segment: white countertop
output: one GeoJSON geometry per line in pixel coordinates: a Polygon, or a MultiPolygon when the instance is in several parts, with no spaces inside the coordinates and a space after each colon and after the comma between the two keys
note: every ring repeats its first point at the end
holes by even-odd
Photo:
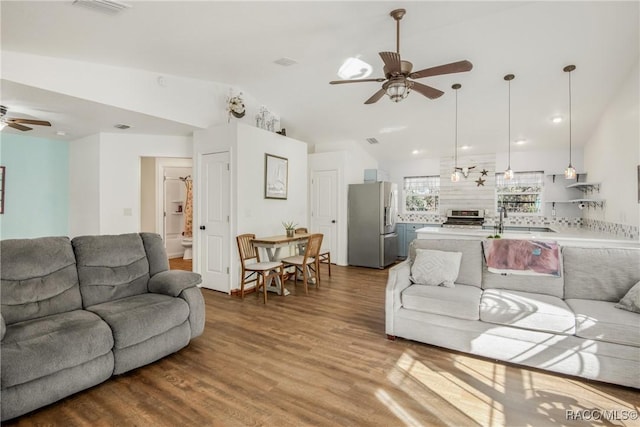
{"type": "MultiPolygon", "coordinates": [[[[640,241],[637,240],[627,239],[609,234],[586,229],[579,227],[571,227],[549,226],[554,232],[523,231],[519,230],[507,230],[501,234],[501,238],[532,240],[534,239],[543,240],[550,240],[557,241],[562,244],[597,246],[605,246],[640,247],[640,241]]],[[[449,238],[477,238],[481,239],[486,238],[493,234],[493,230],[485,230],[437,227],[430,226],[418,229],[416,232],[419,238],[432,238],[436,237],[449,238]]]]}

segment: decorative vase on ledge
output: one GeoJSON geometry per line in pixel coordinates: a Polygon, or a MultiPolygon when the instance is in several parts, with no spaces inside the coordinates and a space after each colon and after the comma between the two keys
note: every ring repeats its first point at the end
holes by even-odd
{"type": "Polygon", "coordinates": [[[239,113],[235,111],[231,110],[231,114],[236,118],[241,118],[245,116],[246,111],[241,111],[243,112],[239,113]]]}

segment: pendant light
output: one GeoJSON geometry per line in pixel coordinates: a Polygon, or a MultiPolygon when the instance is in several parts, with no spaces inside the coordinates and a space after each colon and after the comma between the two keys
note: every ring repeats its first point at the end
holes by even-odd
{"type": "Polygon", "coordinates": [[[572,111],[571,106],[572,102],[571,95],[571,72],[576,69],[576,65],[569,65],[565,67],[564,66],[563,71],[568,73],[569,77],[569,164],[564,173],[566,179],[574,179],[576,176],[576,171],[571,162],[572,158],[572,111]]]}
{"type": "Polygon", "coordinates": [[[511,142],[511,100],[510,89],[511,81],[516,77],[512,74],[508,74],[503,77],[508,83],[508,166],[504,173],[504,179],[509,180],[513,178],[514,174],[513,170],[511,168],[510,164],[511,142]]]}
{"type": "Polygon", "coordinates": [[[456,182],[460,181],[460,173],[457,167],[457,153],[458,131],[458,90],[462,85],[457,83],[451,86],[455,91],[456,96],[455,101],[455,136],[454,169],[451,175],[451,181],[456,182]]]}

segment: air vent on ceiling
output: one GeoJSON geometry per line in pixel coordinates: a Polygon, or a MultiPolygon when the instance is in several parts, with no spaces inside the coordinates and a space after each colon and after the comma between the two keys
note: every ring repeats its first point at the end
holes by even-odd
{"type": "Polygon", "coordinates": [[[299,63],[295,60],[290,58],[284,57],[274,61],[276,64],[284,66],[289,66],[299,63]]]}
{"type": "Polygon", "coordinates": [[[370,138],[366,138],[366,141],[370,144],[378,144],[379,142],[376,138],[372,137],[370,138]]]}
{"type": "Polygon", "coordinates": [[[117,124],[113,126],[118,129],[125,130],[131,128],[131,126],[130,125],[122,124],[117,124]]]}
{"type": "Polygon", "coordinates": [[[115,0],[74,0],[72,5],[83,6],[90,8],[94,10],[108,13],[115,14],[119,13],[124,10],[132,7],[131,5],[115,0]]]}

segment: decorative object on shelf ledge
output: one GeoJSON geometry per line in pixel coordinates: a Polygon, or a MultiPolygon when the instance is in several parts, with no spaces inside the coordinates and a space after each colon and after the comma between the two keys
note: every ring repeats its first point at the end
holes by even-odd
{"type": "Polygon", "coordinates": [[[257,115],[256,116],[256,127],[263,129],[268,131],[275,132],[276,124],[279,124],[279,118],[277,117],[264,106],[261,106],[257,115]]]}
{"type": "Polygon", "coordinates": [[[508,74],[503,77],[508,83],[508,166],[504,173],[504,178],[508,181],[514,177],[514,173],[510,165],[511,140],[511,93],[510,89],[511,85],[511,81],[515,78],[514,74],[508,74]]]}
{"type": "Polygon", "coordinates": [[[286,136],[286,129],[284,128],[280,129],[282,130],[275,132],[278,134],[283,135],[281,136],[286,136]]]}
{"type": "Polygon", "coordinates": [[[228,122],[232,116],[236,118],[240,118],[244,117],[246,112],[243,97],[241,91],[238,95],[232,96],[230,95],[227,99],[227,109],[229,113],[229,117],[228,122]]]}
{"type": "Polygon", "coordinates": [[[458,171],[457,162],[457,154],[458,132],[458,91],[462,85],[457,83],[451,86],[455,91],[455,140],[454,163],[454,170],[451,176],[451,182],[458,182],[460,179],[460,175],[458,171]]]}
{"type": "Polygon", "coordinates": [[[571,84],[571,72],[576,69],[576,65],[569,65],[565,67],[564,66],[563,71],[568,73],[569,79],[568,78],[569,84],[569,164],[565,172],[565,179],[572,179],[576,177],[576,171],[571,162],[572,158],[572,119],[571,84]]]}

